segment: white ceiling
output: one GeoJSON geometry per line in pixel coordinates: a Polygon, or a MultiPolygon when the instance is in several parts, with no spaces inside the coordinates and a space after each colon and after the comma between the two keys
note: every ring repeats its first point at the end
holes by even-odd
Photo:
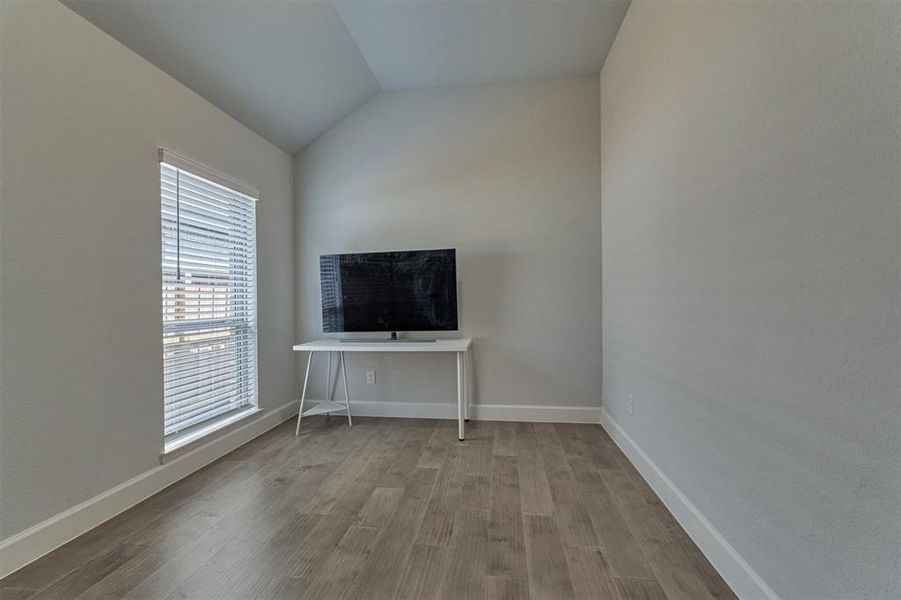
{"type": "Polygon", "coordinates": [[[65,4],[291,155],[297,152],[381,90],[589,74],[598,73],[626,12],[629,0],[114,0],[63,0],[65,4]]]}
{"type": "Polygon", "coordinates": [[[628,2],[592,0],[574,1],[529,1],[383,2],[338,0],[338,9],[353,37],[383,89],[395,89],[592,74],[599,72],[628,6],[628,2]]]}

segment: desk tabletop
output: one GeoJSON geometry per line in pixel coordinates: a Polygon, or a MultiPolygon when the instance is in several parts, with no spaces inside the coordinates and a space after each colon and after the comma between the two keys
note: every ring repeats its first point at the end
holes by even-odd
{"type": "Polygon", "coordinates": [[[343,341],[336,339],[322,339],[303,343],[293,346],[293,351],[323,351],[346,352],[463,352],[468,351],[472,343],[472,338],[459,338],[455,339],[439,339],[435,341],[380,341],[376,342],[360,341],[343,341]]]}

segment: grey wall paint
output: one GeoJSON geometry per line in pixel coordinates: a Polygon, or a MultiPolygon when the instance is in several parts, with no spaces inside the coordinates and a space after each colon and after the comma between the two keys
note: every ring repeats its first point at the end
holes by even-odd
{"type": "MultiPolygon", "coordinates": [[[[321,334],[318,255],[327,253],[412,248],[457,247],[460,285],[460,317],[463,334],[475,337],[477,401],[486,404],[599,406],[600,362],[600,209],[598,80],[586,77],[389,92],[376,97],[297,156],[295,173],[298,339],[314,339],[321,334]]],[[[350,384],[354,400],[455,403],[455,370],[451,357],[414,355],[351,355],[350,384]],[[362,368],[377,368],[377,385],[366,385],[362,368]]],[[[313,393],[319,394],[325,367],[317,371],[313,393]]]]}
{"type": "Polygon", "coordinates": [[[260,405],[268,409],[293,399],[294,361],[290,348],[293,338],[292,163],[289,157],[65,7],[55,2],[5,2],[0,2],[0,130],[0,380],[0,539],[12,535],[157,465],[162,443],[162,372],[160,320],[160,248],[158,147],[169,148],[258,187],[260,405]]]}
{"type": "Polygon", "coordinates": [[[901,308],[899,212],[901,193],[901,3],[646,3],[633,2],[602,73],[604,405],[606,409],[783,599],[897,598],[901,594],[898,565],[901,534],[901,408],[901,308]],[[635,394],[634,416],[626,410],[626,395],[635,394]]]}

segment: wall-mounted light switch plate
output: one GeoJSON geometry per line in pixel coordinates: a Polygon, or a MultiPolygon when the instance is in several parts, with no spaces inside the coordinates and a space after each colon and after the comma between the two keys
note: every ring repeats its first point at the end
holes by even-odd
{"type": "Polygon", "coordinates": [[[375,384],[376,382],[376,375],[375,370],[371,369],[370,369],[366,371],[366,380],[367,384],[375,384]]]}

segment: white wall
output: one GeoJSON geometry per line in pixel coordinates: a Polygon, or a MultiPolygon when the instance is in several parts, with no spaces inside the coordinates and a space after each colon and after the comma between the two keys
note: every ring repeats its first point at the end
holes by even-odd
{"type": "Polygon", "coordinates": [[[260,405],[268,409],[293,399],[294,361],[290,347],[293,339],[292,164],[289,157],[65,7],[55,2],[0,1],[0,201],[0,471],[0,539],[8,537],[157,465],[163,442],[160,307],[160,240],[158,147],[173,150],[258,187],[260,405]]]}
{"type": "MultiPolygon", "coordinates": [[[[318,256],[326,253],[456,247],[462,334],[476,338],[476,402],[483,404],[600,407],[600,202],[598,84],[596,76],[497,84],[446,87],[383,93],[363,106],[296,157],[295,182],[298,340],[321,336],[318,256]]],[[[399,355],[354,355],[348,358],[352,399],[377,402],[450,403],[456,402],[454,360],[447,356],[399,355]],[[363,368],[376,368],[377,384],[366,385],[363,368]]],[[[321,394],[324,365],[316,374],[314,394],[321,394]]]]}
{"type": "Polygon", "coordinates": [[[764,580],[784,599],[898,598],[901,527],[901,317],[899,206],[901,195],[901,3],[655,3],[633,2],[602,73],[604,406],[608,412],[764,580]],[[634,416],[625,409],[628,393],[635,396],[634,416]]]}

